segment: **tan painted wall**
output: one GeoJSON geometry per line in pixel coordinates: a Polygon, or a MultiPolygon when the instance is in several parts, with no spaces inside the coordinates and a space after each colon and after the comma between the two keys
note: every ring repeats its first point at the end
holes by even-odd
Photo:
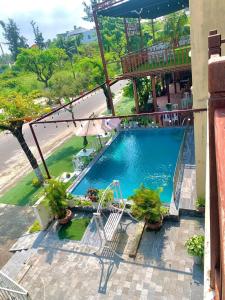
{"type": "MultiPolygon", "coordinates": [[[[210,30],[216,29],[222,34],[222,38],[225,38],[225,0],[190,0],[191,28],[191,45],[192,67],[193,93],[193,104],[194,108],[202,108],[207,106],[208,92],[208,34],[210,30]]],[[[206,152],[206,113],[202,114],[195,114],[195,146],[196,166],[197,188],[197,192],[198,196],[205,196],[206,152]]],[[[223,45],[222,54],[225,55],[225,48],[223,45]]]]}

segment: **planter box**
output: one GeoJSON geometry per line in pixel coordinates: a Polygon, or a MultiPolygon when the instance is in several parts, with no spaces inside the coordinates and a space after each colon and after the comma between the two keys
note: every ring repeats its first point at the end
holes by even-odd
{"type": "Polygon", "coordinates": [[[54,218],[49,208],[43,203],[44,197],[42,197],[32,206],[35,214],[42,228],[42,230],[47,228],[49,224],[54,218]]]}

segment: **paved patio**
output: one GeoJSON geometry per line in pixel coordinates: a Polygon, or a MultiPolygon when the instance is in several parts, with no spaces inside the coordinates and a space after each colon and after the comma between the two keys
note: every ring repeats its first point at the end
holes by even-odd
{"type": "Polygon", "coordinates": [[[38,299],[58,300],[67,299],[130,299],[149,299],[153,300],[162,299],[170,300],[174,299],[185,300],[191,299],[196,300],[203,298],[203,275],[201,267],[194,265],[192,257],[188,256],[185,249],[184,244],[187,238],[197,233],[203,232],[203,219],[199,218],[194,218],[184,217],[178,222],[171,222],[167,221],[159,232],[145,232],[143,236],[137,256],[135,260],[127,258],[126,246],[135,226],[133,222],[127,227],[128,231],[119,233],[115,240],[115,248],[123,255],[124,260],[119,259],[109,252],[103,252],[100,257],[96,256],[92,254],[93,250],[81,243],[73,241],[58,241],[55,232],[49,232],[40,243],[35,245],[38,251],[32,256],[23,269],[27,271],[20,282],[22,286],[28,290],[33,300],[38,299]]]}
{"type": "Polygon", "coordinates": [[[30,207],[25,207],[12,205],[0,204],[0,268],[5,264],[12,255],[9,251],[11,247],[20,236],[25,232],[35,219],[34,216],[33,209],[30,207]]]}

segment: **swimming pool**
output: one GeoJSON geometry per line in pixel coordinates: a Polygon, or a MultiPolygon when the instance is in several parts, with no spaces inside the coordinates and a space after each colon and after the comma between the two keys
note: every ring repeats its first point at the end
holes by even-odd
{"type": "Polygon", "coordinates": [[[161,195],[162,202],[170,203],[173,190],[173,177],[177,159],[184,131],[184,128],[160,128],[158,129],[150,129],[138,130],[122,131],[100,157],[76,186],[70,191],[74,195],[85,195],[89,188],[105,189],[114,179],[119,180],[124,198],[127,198],[134,193],[132,192],[143,183],[147,187],[152,189],[163,188],[161,195]]]}

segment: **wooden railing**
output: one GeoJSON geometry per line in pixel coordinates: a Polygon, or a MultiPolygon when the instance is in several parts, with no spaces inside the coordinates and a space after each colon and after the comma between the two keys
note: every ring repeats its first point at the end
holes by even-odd
{"type": "Polygon", "coordinates": [[[191,46],[186,46],[175,49],[165,49],[161,50],[153,51],[149,48],[145,48],[138,52],[131,53],[121,58],[121,62],[123,74],[149,71],[158,69],[162,69],[166,68],[168,70],[175,67],[182,66],[190,65],[191,61],[190,54],[191,46]]]}
{"type": "Polygon", "coordinates": [[[209,63],[208,67],[209,83],[209,90],[210,96],[208,104],[208,113],[209,151],[209,202],[210,224],[210,258],[211,262],[210,273],[210,286],[215,292],[215,300],[225,300],[225,56],[221,58],[221,45],[223,41],[217,31],[211,31],[209,38],[209,63]]]}

